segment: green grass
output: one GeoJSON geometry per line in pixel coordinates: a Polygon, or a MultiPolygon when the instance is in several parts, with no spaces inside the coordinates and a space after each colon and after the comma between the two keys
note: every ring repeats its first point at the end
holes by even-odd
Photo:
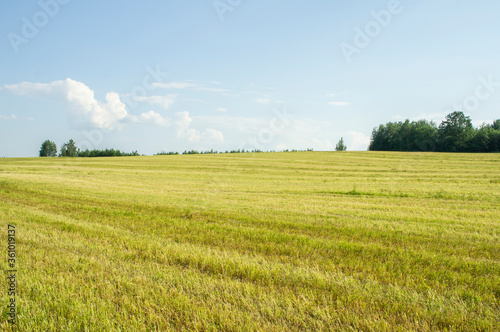
{"type": "MultiPolygon", "coordinates": [[[[309,153],[271,153],[78,159],[0,159],[0,222],[6,236],[8,223],[17,225],[18,283],[18,330],[25,331],[261,331],[361,330],[366,331],[500,331],[500,154],[377,153],[371,152],[309,153]]],[[[6,291],[1,291],[0,300],[4,309],[8,300],[6,291]]],[[[6,319],[1,319],[0,328],[10,330],[6,319]]],[[[7,257],[7,241],[4,235],[2,247],[7,257]]]]}

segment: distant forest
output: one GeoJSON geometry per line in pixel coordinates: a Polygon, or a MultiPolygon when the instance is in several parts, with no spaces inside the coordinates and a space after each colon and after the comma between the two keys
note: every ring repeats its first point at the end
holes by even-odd
{"type": "Polygon", "coordinates": [[[391,122],[381,125],[373,130],[369,147],[370,151],[424,151],[447,152],[500,152],[500,120],[496,120],[491,124],[484,124],[478,128],[473,127],[471,119],[462,112],[454,112],[447,115],[444,121],[438,126],[433,122],[424,120],[414,121],[407,120],[403,122],[391,122]]]}
{"type": "Polygon", "coordinates": [[[57,147],[55,142],[48,140],[44,141],[41,146],[39,153],[40,158],[41,157],[104,157],[129,156],[139,156],[139,152],[135,151],[128,153],[113,149],[97,150],[98,149],[90,150],[87,149],[83,151],[76,147],[76,144],[74,140],[70,139],[68,142],[63,144],[63,145],[58,156],[57,151],[57,147]]]}

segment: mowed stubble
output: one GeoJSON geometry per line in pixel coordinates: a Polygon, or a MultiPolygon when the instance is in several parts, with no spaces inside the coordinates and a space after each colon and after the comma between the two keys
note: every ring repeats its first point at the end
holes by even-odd
{"type": "MultiPolygon", "coordinates": [[[[492,331],[500,328],[500,154],[457,154],[352,152],[343,153],[297,152],[107,158],[37,158],[0,160],[0,219],[5,232],[8,224],[15,224],[18,262],[17,299],[18,329],[25,331],[69,331],[262,330],[275,331],[306,330],[423,331],[427,330],[492,331]]],[[[0,298],[5,314],[8,298],[5,290],[0,298]]],[[[5,318],[0,325],[5,330],[9,326],[5,318]]]]}

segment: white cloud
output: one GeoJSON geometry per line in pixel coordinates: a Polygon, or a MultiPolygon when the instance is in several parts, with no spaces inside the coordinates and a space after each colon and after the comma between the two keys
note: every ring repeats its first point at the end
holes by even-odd
{"type": "Polygon", "coordinates": [[[225,130],[234,131],[240,134],[245,135],[249,135],[254,133],[264,127],[269,125],[269,120],[256,118],[244,117],[237,117],[226,115],[218,115],[214,116],[198,116],[197,120],[213,128],[224,128],[225,130]]]}
{"type": "Polygon", "coordinates": [[[167,83],[153,83],[152,86],[157,88],[174,89],[183,89],[197,87],[198,85],[194,83],[182,82],[171,82],[167,83]]]}
{"type": "MultiPolygon", "coordinates": [[[[170,122],[158,113],[150,111],[137,116],[128,113],[125,104],[120,100],[120,96],[114,92],[107,93],[105,97],[106,102],[101,102],[95,99],[94,91],[84,84],[80,82],[69,79],[47,83],[36,83],[24,82],[19,84],[7,85],[3,86],[10,92],[20,95],[25,95],[31,97],[46,97],[69,104],[70,116],[72,121],[77,125],[112,130],[118,127],[122,122],[127,120],[133,123],[152,124],[160,126],[167,126],[170,122]]],[[[167,109],[174,101],[175,95],[160,96],[137,97],[137,101],[145,102],[161,106],[167,109]]]]}
{"type": "Polygon", "coordinates": [[[335,147],[331,142],[331,141],[327,139],[323,140],[317,139],[318,138],[314,138],[313,140],[312,138],[312,143],[311,148],[315,149],[313,150],[324,151],[329,151],[334,149],[335,147]]]}
{"type": "MultiPolygon", "coordinates": [[[[170,82],[168,83],[153,83],[152,86],[156,88],[175,89],[191,89],[195,91],[205,92],[218,93],[225,93],[230,92],[230,90],[222,88],[206,86],[206,85],[200,83],[182,82],[170,82]]],[[[211,84],[220,85],[221,83],[216,81],[212,81],[211,84]]]]}
{"type": "Polygon", "coordinates": [[[186,139],[196,140],[201,148],[231,149],[236,148],[270,150],[297,149],[304,150],[308,148],[312,148],[317,151],[330,151],[335,149],[336,143],[343,135],[349,150],[366,150],[371,137],[359,132],[334,132],[335,124],[325,119],[320,120],[295,116],[289,114],[283,118],[273,115],[265,118],[259,117],[241,117],[229,116],[227,112],[211,116],[190,116],[187,112],[181,116],[184,121],[178,121],[177,129],[181,129],[180,134],[186,139]],[[201,125],[212,130],[199,129],[201,125]],[[211,130],[219,131],[222,135],[219,135],[211,130]],[[193,128],[194,132],[187,132],[193,128]],[[223,140],[224,144],[217,144],[223,140]]]}
{"type": "Polygon", "coordinates": [[[472,123],[474,127],[479,128],[483,125],[485,124],[488,125],[493,123],[495,121],[493,120],[472,120],[472,123]]]}
{"type": "Polygon", "coordinates": [[[289,124],[283,127],[283,131],[275,134],[276,143],[286,144],[289,149],[299,149],[304,150],[308,148],[312,148],[319,151],[332,150],[333,147],[329,137],[331,137],[332,124],[328,121],[312,119],[313,118],[301,118],[297,117],[288,119],[289,124]]]}
{"type": "Polygon", "coordinates": [[[202,131],[196,129],[190,128],[193,120],[187,111],[182,112],[175,113],[176,121],[175,123],[177,128],[177,136],[186,138],[189,142],[197,142],[201,140],[201,139],[205,140],[223,142],[224,138],[222,132],[214,129],[209,128],[202,131]]]}
{"type": "Polygon", "coordinates": [[[189,116],[189,112],[185,111],[183,112],[179,112],[175,114],[176,120],[177,118],[176,124],[178,131],[179,136],[188,129],[191,122],[192,122],[192,118],[189,116]]]}
{"type": "Polygon", "coordinates": [[[348,106],[352,103],[348,102],[342,102],[337,101],[333,102],[329,102],[328,105],[334,106],[337,107],[341,107],[348,106]]]}
{"type": "Polygon", "coordinates": [[[191,129],[189,127],[192,121],[192,119],[187,111],[183,111],[185,112],[179,112],[175,114],[175,116],[177,120],[175,123],[177,128],[177,136],[180,137],[186,137],[189,141],[194,142],[199,140],[200,136],[199,132],[197,130],[191,129]]]}
{"type": "Polygon", "coordinates": [[[404,121],[408,119],[411,121],[415,121],[424,120],[433,121],[439,124],[442,120],[444,120],[447,114],[448,113],[421,113],[420,115],[411,117],[399,115],[394,115],[392,118],[395,120],[400,121],[404,121]]]}
{"type": "Polygon", "coordinates": [[[271,103],[271,100],[267,98],[259,98],[255,99],[256,102],[264,105],[267,105],[271,103]]]}
{"type": "Polygon", "coordinates": [[[165,127],[169,125],[169,120],[165,118],[160,114],[151,110],[150,111],[143,113],[138,117],[132,115],[129,117],[132,122],[137,123],[148,124],[152,124],[165,127]]]}
{"type": "Polygon", "coordinates": [[[134,100],[138,102],[146,102],[152,105],[158,105],[166,109],[168,109],[175,101],[175,99],[176,95],[170,94],[169,95],[163,96],[148,96],[144,97],[142,96],[138,96],[134,97],[134,100]]]}
{"type": "Polygon", "coordinates": [[[446,116],[449,113],[424,113],[419,116],[411,118],[413,119],[411,120],[417,121],[423,119],[430,120],[428,121],[433,121],[439,123],[443,120],[444,120],[446,116]]]}
{"type": "Polygon", "coordinates": [[[350,137],[350,144],[351,146],[348,145],[348,149],[351,150],[361,150],[359,149],[367,150],[368,146],[370,142],[370,137],[362,133],[351,131],[347,133],[350,137]]]}
{"type": "Polygon", "coordinates": [[[206,92],[228,92],[231,90],[221,88],[205,87],[199,87],[194,90],[206,92]]]}
{"type": "Polygon", "coordinates": [[[222,107],[215,109],[219,112],[225,112],[228,110],[225,108],[222,107]]]}
{"type": "Polygon", "coordinates": [[[224,140],[223,133],[220,131],[213,129],[206,129],[205,131],[207,136],[211,139],[216,141],[223,142],[224,140]]]}
{"type": "Polygon", "coordinates": [[[13,114],[9,115],[10,116],[5,116],[0,114],[0,120],[10,121],[11,120],[17,120],[17,116],[13,114]]]}
{"type": "Polygon", "coordinates": [[[112,129],[116,128],[120,121],[128,116],[125,105],[120,99],[119,95],[114,92],[107,93],[105,97],[106,102],[101,102],[95,99],[94,91],[84,84],[80,82],[69,79],[47,83],[38,83],[24,82],[19,84],[7,85],[3,86],[10,92],[20,95],[24,95],[32,97],[47,97],[68,103],[72,112],[73,121],[78,124],[88,124],[94,127],[104,129],[112,129]]]}

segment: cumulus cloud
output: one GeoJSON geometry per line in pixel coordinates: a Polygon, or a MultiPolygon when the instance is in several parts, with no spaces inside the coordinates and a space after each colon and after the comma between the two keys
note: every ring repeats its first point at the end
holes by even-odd
{"type": "Polygon", "coordinates": [[[4,88],[12,93],[34,97],[47,97],[66,102],[70,105],[74,122],[78,124],[90,124],[92,127],[104,129],[114,129],[122,119],[127,118],[127,113],[125,105],[120,99],[119,95],[114,92],[107,93],[105,97],[106,102],[101,102],[95,99],[94,91],[84,84],[69,78],[65,80],[56,81],[49,83],[38,83],[24,82],[19,84],[5,85],[4,88]]]}
{"type": "Polygon", "coordinates": [[[176,120],[175,124],[177,128],[177,136],[181,138],[185,138],[192,142],[197,142],[201,140],[201,139],[214,141],[223,142],[224,138],[222,132],[214,129],[206,129],[202,131],[196,129],[190,128],[191,124],[193,120],[187,111],[182,112],[175,113],[176,120]]]}
{"type": "Polygon", "coordinates": [[[143,113],[139,116],[130,115],[129,117],[128,117],[130,121],[134,123],[147,124],[152,124],[165,127],[169,125],[170,124],[168,119],[163,117],[162,115],[152,110],[149,111],[144,113],[143,113]]]}
{"type": "Polygon", "coordinates": [[[199,141],[200,137],[200,134],[198,130],[192,129],[189,128],[192,121],[192,119],[187,111],[183,111],[185,112],[179,112],[175,114],[176,119],[177,135],[179,137],[186,137],[189,141],[194,142],[199,141]]]}
{"type": "Polygon", "coordinates": [[[349,150],[358,150],[362,149],[365,150],[367,149],[370,142],[370,137],[362,133],[351,131],[348,134],[350,138],[350,142],[351,146],[348,146],[349,150]]]}
{"type": "Polygon", "coordinates": [[[192,122],[192,118],[189,116],[189,112],[185,111],[183,112],[179,112],[175,114],[176,119],[175,123],[178,131],[178,135],[180,136],[188,129],[191,122],[192,122]]]}
{"type": "Polygon", "coordinates": [[[206,129],[205,132],[207,136],[211,139],[215,141],[222,142],[224,141],[224,138],[222,132],[214,129],[206,129]]]}

